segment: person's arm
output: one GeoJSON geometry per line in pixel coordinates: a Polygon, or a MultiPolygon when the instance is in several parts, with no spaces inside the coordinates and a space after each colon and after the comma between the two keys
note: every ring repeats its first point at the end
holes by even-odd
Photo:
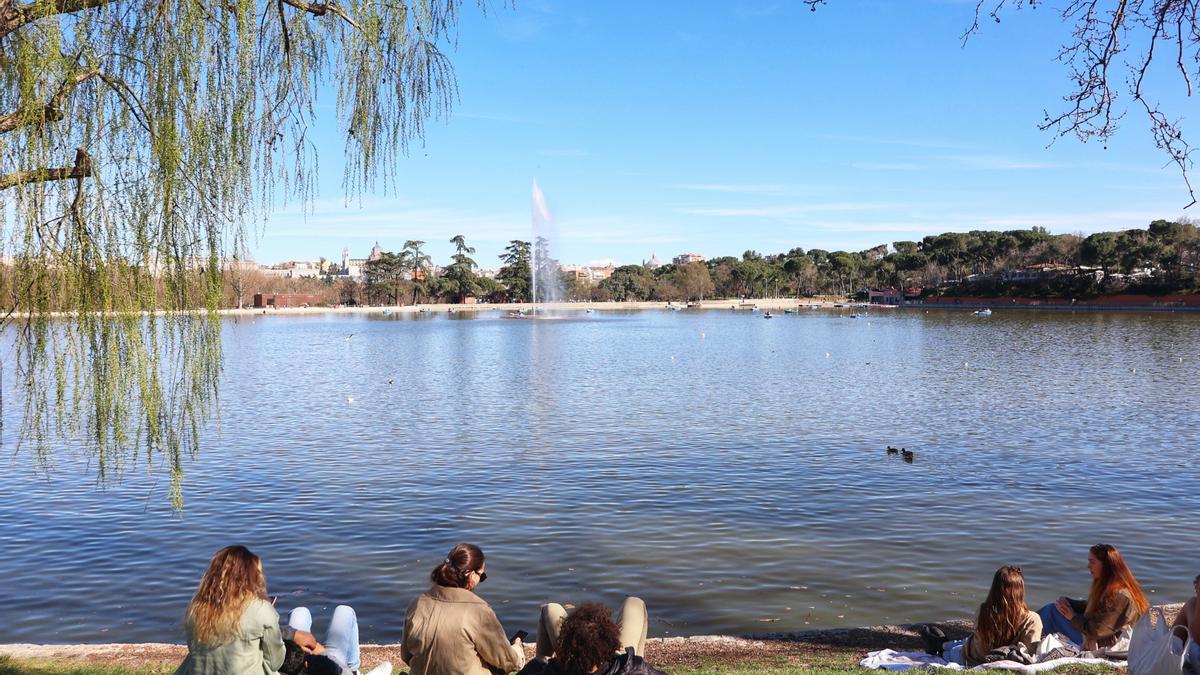
{"type": "Polygon", "coordinates": [[[1127,611],[1133,600],[1123,592],[1118,592],[1098,603],[1098,607],[1094,608],[1090,613],[1077,613],[1070,620],[1071,625],[1082,633],[1084,637],[1099,642],[1115,635],[1124,626],[1118,624],[1127,611]]]}
{"type": "Polygon", "coordinates": [[[1197,601],[1195,597],[1193,597],[1186,602],[1176,616],[1172,625],[1172,628],[1181,626],[1190,629],[1189,624],[1189,618],[1193,612],[1197,601]]]}
{"type": "Polygon", "coordinates": [[[467,629],[468,635],[481,659],[486,663],[507,673],[520,670],[525,664],[525,655],[519,644],[510,644],[502,626],[491,607],[483,606],[477,615],[475,622],[468,622],[467,629]]]}
{"type": "Polygon", "coordinates": [[[412,631],[413,616],[415,612],[416,602],[415,600],[406,610],[401,642],[401,659],[407,664],[412,664],[413,653],[410,644],[410,638],[412,631]]]}
{"type": "Polygon", "coordinates": [[[1041,618],[1036,612],[1028,611],[1017,638],[1017,642],[1024,646],[1030,654],[1034,653],[1037,643],[1041,641],[1043,629],[1041,618]]]}
{"type": "Polygon", "coordinates": [[[263,661],[272,672],[277,671],[284,661],[286,650],[284,646],[279,616],[276,610],[268,603],[264,601],[254,601],[260,605],[258,611],[258,619],[263,627],[263,633],[260,642],[260,648],[263,654],[263,661]]]}

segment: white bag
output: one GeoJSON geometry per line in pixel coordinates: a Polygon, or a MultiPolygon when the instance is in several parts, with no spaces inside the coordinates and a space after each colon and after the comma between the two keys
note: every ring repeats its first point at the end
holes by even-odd
{"type": "Polygon", "coordinates": [[[1180,675],[1192,639],[1187,630],[1180,627],[1185,636],[1176,635],[1180,630],[1172,630],[1160,608],[1152,608],[1145,613],[1134,626],[1129,644],[1128,663],[1130,675],[1180,675]],[[1157,612],[1158,616],[1156,625],[1152,625],[1151,612],[1157,612]]]}

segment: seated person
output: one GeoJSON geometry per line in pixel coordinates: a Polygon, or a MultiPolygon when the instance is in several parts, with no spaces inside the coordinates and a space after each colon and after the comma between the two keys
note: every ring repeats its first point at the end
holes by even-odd
{"type": "Polygon", "coordinates": [[[503,627],[491,607],[473,591],[488,577],[485,567],[485,556],[478,546],[464,543],[455,546],[431,572],[431,587],[410,604],[406,612],[401,647],[401,657],[409,667],[411,675],[487,675],[517,671],[525,664],[525,651],[520,641],[510,644],[503,627]]]}
{"type": "Polygon", "coordinates": [[[989,652],[997,648],[1023,646],[1026,652],[1033,654],[1042,634],[1042,623],[1038,614],[1030,610],[1026,605],[1024,579],[1020,567],[1003,566],[995,573],[988,596],[979,609],[974,634],[968,637],[962,651],[964,666],[973,667],[985,662],[989,652]]]}
{"type": "MultiPolygon", "coordinates": [[[[260,675],[277,672],[285,660],[285,638],[293,641],[306,653],[316,655],[326,654],[344,675],[348,675],[359,666],[358,632],[354,611],[345,605],[337,608],[329,634],[330,642],[328,648],[317,641],[311,633],[311,616],[304,607],[293,611],[291,625],[281,626],[278,614],[267,596],[261,560],[245,547],[236,545],[223,548],[214,555],[187,610],[184,621],[187,637],[188,653],[175,675],[260,675]]],[[[391,664],[386,662],[372,672],[377,675],[391,673],[391,664]]]]}
{"type": "MultiPolygon", "coordinates": [[[[1194,636],[1200,632],[1200,584],[1200,574],[1194,578],[1193,584],[1195,595],[1189,598],[1177,615],[1173,623],[1172,629],[1179,627],[1186,629],[1193,637],[1193,642],[1190,644],[1186,661],[1190,668],[1191,672],[1200,672],[1200,644],[1194,641],[1194,636]]],[[[1186,636],[1176,632],[1180,637],[1186,641],[1186,636]]]]}
{"type": "Polygon", "coordinates": [[[1044,634],[1061,633],[1088,651],[1113,647],[1125,629],[1132,626],[1148,608],[1149,604],[1136,580],[1116,548],[1106,544],[1098,544],[1089,548],[1088,569],[1092,578],[1091,590],[1086,601],[1061,597],[1054,603],[1045,605],[1038,612],[1042,620],[1044,634]]]}
{"type": "Polygon", "coordinates": [[[610,608],[598,603],[584,603],[569,615],[561,605],[554,603],[543,605],[537,631],[537,654],[518,675],[587,675],[594,672],[603,675],[666,675],[644,662],[643,656],[648,622],[644,601],[631,596],[624,602],[619,626],[613,621],[610,608]]]}

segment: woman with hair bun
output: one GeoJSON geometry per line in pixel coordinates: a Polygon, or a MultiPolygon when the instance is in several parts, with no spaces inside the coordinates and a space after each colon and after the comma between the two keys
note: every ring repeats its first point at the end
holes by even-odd
{"type": "Polygon", "coordinates": [[[409,605],[406,614],[400,654],[413,675],[488,675],[495,671],[510,672],[520,670],[525,663],[524,647],[519,640],[510,644],[501,624],[490,606],[472,591],[487,578],[484,554],[477,546],[463,543],[456,545],[431,573],[432,586],[409,605]]]}
{"type": "Polygon", "coordinates": [[[1141,588],[1117,549],[1109,544],[1098,544],[1089,548],[1088,569],[1093,580],[1087,600],[1076,600],[1062,596],[1054,603],[1043,606],[1039,611],[1046,633],[1062,633],[1088,650],[1107,648],[1115,645],[1125,628],[1132,626],[1150,606],[1141,588]]]}

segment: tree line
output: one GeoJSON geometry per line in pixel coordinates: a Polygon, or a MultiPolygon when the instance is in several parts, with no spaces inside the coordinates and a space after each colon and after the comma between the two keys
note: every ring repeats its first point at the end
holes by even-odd
{"type": "MultiPolygon", "coordinates": [[[[948,292],[963,294],[1014,293],[1036,294],[1129,292],[1193,292],[1200,289],[1200,230],[1190,221],[1155,220],[1145,229],[1101,232],[1086,236],[1079,234],[1052,234],[1040,226],[1022,230],[953,232],[927,236],[918,241],[902,240],[854,252],[796,248],[767,256],[754,251],[681,265],[668,264],[653,268],[635,264],[617,267],[607,279],[596,283],[561,274],[566,301],[694,301],[708,298],[854,296],[869,288],[920,289],[925,295],[948,292]],[[1003,273],[1028,269],[1042,264],[1075,270],[1083,268],[1090,274],[1039,284],[1005,284],[1003,273]]],[[[260,292],[303,292],[316,294],[327,304],[414,304],[422,302],[462,302],[466,296],[489,302],[528,302],[531,298],[531,242],[513,239],[499,257],[502,266],[494,279],[479,276],[473,249],[461,234],[451,239],[456,251],[441,274],[435,276],[422,240],[408,240],[400,252],[385,252],[365,265],[362,281],[331,276],[323,279],[271,279],[260,273],[243,273],[241,286],[258,286],[260,292]]],[[[559,263],[544,253],[538,257],[537,267],[557,268],[559,263]]],[[[227,282],[225,304],[234,306],[232,289],[227,282]]],[[[537,242],[539,251],[547,251],[545,241],[537,242]]]]}

